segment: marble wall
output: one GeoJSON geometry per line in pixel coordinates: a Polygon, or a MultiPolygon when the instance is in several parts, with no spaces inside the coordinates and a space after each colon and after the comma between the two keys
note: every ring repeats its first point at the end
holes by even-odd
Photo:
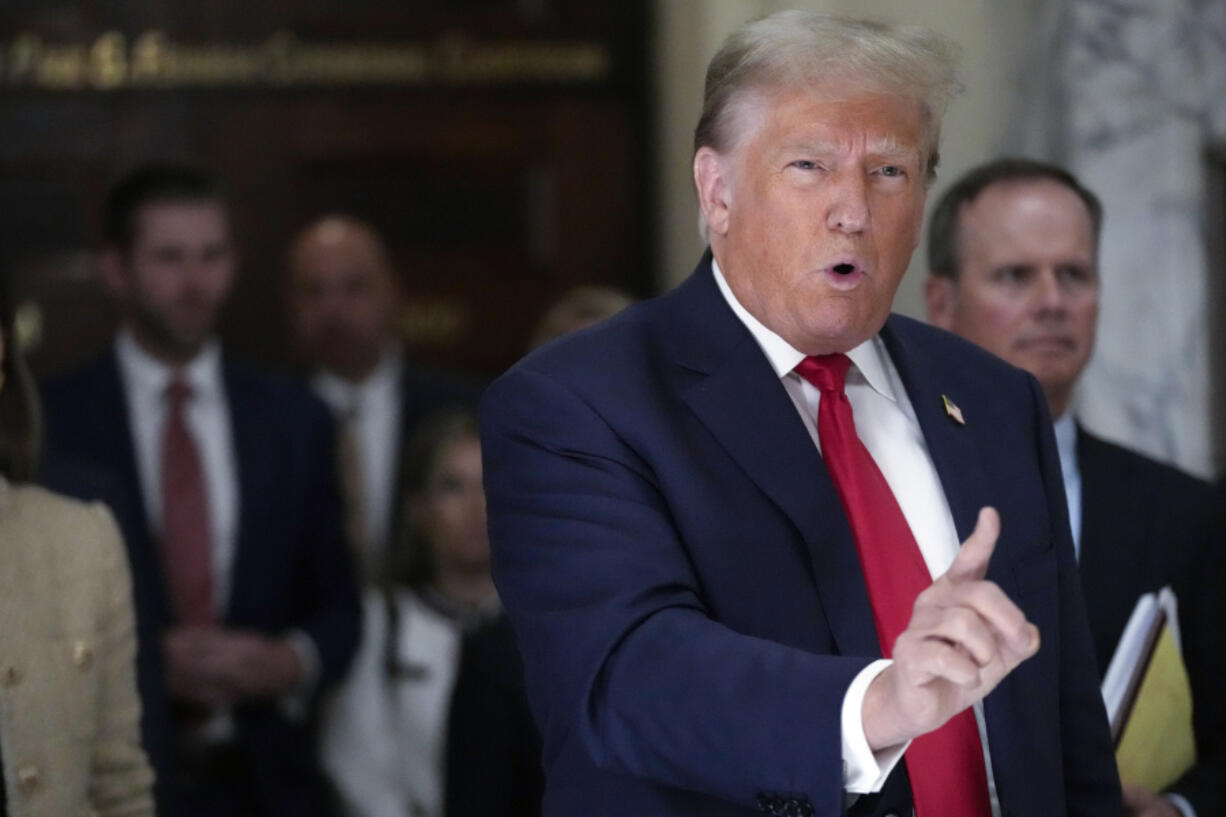
{"type": "Polygon", "coordinates": [[[1209,150],[1226,140],[1226,3],[1206,1],[1052,0],[1036,3],[1034,49],[1024,60],[1023,71],[1029,82],[1021,96],[1011,148],[1068,164],[1103,199],[1106,217],[1101,248],[1103,295],[1097,350],[1078,392],[1077,411],[1087,425],[1131,447],[1207,476],[1222,465],[1213,448],[1213,345],[1226,343],[1226,329],[1212,320],[1217,310],[1211,296],[1222,292],[1210,276],[1221,276],[1220,258],[1211,266],[1211,244],[1224,225],[1209,223],[1211,179],[1216,169],[1209,150]]]}

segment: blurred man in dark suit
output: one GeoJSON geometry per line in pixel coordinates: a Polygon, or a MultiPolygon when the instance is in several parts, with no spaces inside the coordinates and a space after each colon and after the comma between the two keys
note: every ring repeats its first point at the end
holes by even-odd
{"type": "MultiPolygon", "coordinates": [[[[360,618],[352,565],[342,537],[340,501],[332,465],[333,429],[327,411],[314,397],[292,385],[244,371],[225,358],[214,334],[217,316],[233,285],[237,265],[226,202],[211,175],[185,166],[146,166],[125,176],[108,194],[104,213],[105,243],[99,271],[121,306],[124,322],[113,346],[102,357],[44,388],[48,448],[58,456],[106,470],[140,508],[125,532],[137,585],[157,588],[152,598],[136,597],[143,630],[160,639],[140,646],[164,654],[170,713],[148,698],[146,718],[164,719],[173,739],[173,759],[157,771],[165,780],[160,811],[178,815],[323,815],[329,813],[327,792],[317,769],[311,727],[316,692],[342,675],[356,646],[360,618]]],[[[142,689],[156,689],[162,679],[144,679],[142,689]]]]}
{"type": "Polygon", "coordinates": [[[1177,594],[1185,659],[1192,680],[1198,764],[1161,797],[1137,787],[1125,786],[1126,804],[1133,815],[1226,815],[1226,704],[1221,691],[1226,672],[1226,641],[1220,634],[1226,611],[1223,600],[1220,548],[1212,544],[1210,485],[1091,434],[1076,422],[1070,404],[1076,384],[1092,353],[1099,305],[1098,243],[1103,213],[1098,198],[1062,168],[1023,159],[1002,159],[974,169],[949,189],[933,212],[929,236],[930,272],[926,293],[930,321],[966,337],[1038,378],[1053,416],[1072,529],[1100,673],[1106,669],[1139,595],[1170,584],[1177,594]]]}
{"type": "Polygon", "coordinates": [[[400,453],[421,421],[446,408],[475,408],[481,387],[477,382],[420,366],[407,359],[398,336],[403,293],[384,243],[371,225],[345,215],[328,215],[311,222],[292,241],[288,255],[287,305],[298,353],[313,371],[311,386],[333,411],[339,430],[338,464],[347,507],[347,531],[368,581],[382,577],[390,542],[403,535],[404,471],[400,453]]]}

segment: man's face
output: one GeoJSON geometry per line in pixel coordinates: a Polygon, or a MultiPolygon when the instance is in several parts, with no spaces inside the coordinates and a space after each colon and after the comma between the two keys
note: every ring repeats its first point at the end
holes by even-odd
{"type": "Polygon", "coordinates": [[[393,335],[397,301],[393,277],[381,250],[367,231],[339,221],[325,221],[300,239],[290,257],[291,275],[289,298],[290,316],[299,353],[311,363],[352,381],[362,380],[376,365],[384,348],[393,335]]]}
{"type": "Polygon", "coordinates": [[[960,268],[957,279],[931,278],[928,294],[930,320],[967,338],[1007,361],[1032,373],[1043,387],[1055,417],[1066,409],[1074,386],[1093,350],[1099,299],[1095,235],[1090,214],[1077,194],[1060,183],[1044,180],[994,183],[961,209],[958,222],[960,268]]]}
{"type": "Polygon", "coordinates": [[[818,354],[847,351],[875,334],[887,318],[896,290],[919,239],[925,198],[928,151],[928,119],[920,102],[892,95],[866,94],[843,99],[804,90],[775,92],[752,102],[742,116],[743,137],[723,155],[704,147],[695,157],[695,173],[713,252],[737,299],[760,321],[803,353],[818,354]]]}
{"type": "Polygon", "coordinates": [[[235,276],[235,261],[227,214],[221,202],[203,201],[151,202],[136,211],[133,237],[130,247],[117,255],[118,286],[137,334],[156,356],[183,361],[194,356],[213,332],[220,307],[228,295],[235,276]]]}

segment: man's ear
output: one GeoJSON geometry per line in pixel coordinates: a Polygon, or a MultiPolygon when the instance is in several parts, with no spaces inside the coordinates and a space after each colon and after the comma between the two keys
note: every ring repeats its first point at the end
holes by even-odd
{"type": "Polygon", "coordinates": [[[99,280],[112,297],[121,298],[125,295],[128,289],[128,282],[121,249],[112,245],[102,248],[97,257],[97,269],[99,280]]]}
{"type": "Polygon", "coordinates": [[[727,233],[729,218],[729,203],[728,164],[727,159],[712,148],[706,146],[699,148],[694,157],[693,171],[698,200],[709,233],[723,235],[727,233]]]}
{"type": "Polygon", "coordinates": [[[946,330],[953,330],[953,320],[957,297],[956,282],[953,278],[947,276],[929,275],[925,285],[925,299],[929,323],[946,330]]]}

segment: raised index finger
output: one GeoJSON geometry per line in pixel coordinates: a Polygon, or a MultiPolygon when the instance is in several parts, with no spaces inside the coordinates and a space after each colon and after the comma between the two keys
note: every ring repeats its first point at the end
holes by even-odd
{"type": "Polygon", "coordinates": [[[963,544],[945,576],[951,581],[957,583],[983,580],[1000,531],[1000,519],[995,509],[991,507],[984,507],[980,510],[975,529],[963,544]]]}

